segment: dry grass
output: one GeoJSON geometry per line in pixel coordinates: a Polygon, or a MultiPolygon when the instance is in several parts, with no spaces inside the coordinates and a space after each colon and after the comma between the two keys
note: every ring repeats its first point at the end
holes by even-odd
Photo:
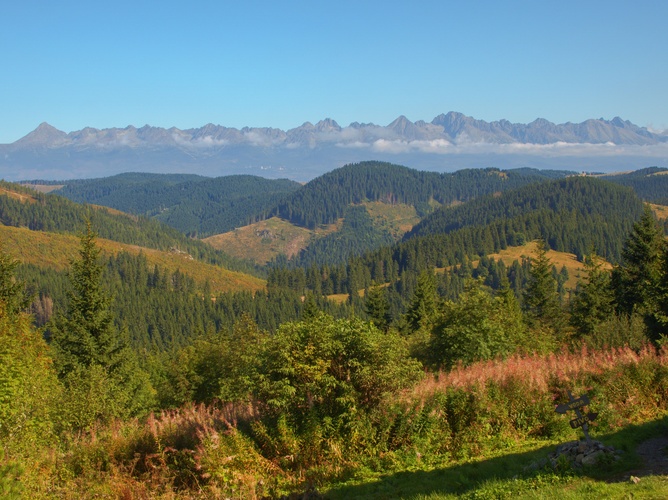
{"type": "Polygon", "coordinates": [[[668,206],[653,204],[649,203],[650,206],[655,215],[659,220],[663,220],[668,219],[668,206]]]}
{"type": "Polygon", "coordinates": [[[524,388],[544,392],[549,390],[552,381],[557,380],[567,382],[585,374],[599,375],[612,370],[617,366],[623,364],[637,364],[642,361],[653,359],[664,365],[668,363],[668,350],[661,350],[658,354],[654,348],[647,346],[638,352],[626,347],[606,350],[592,351],[584,347],[578,352],[564,351],[547,355],[516,355],[504,360],[495,360],[479,362],[466,367],[460,365],[449,372],[441,372],[427,376],[422,382],[417,385],[408,397],[423,400],[438,392],[443,392],[449,389],[460,389],[469,390],[475,387],[479,387],[491,381],[503,385],[512,380],[521,380],[524,388]]]}
{"type": "MultiPolygon", "coordinates": [[[[566,267],[569,277],[565,284],[565,288],[568,290],[574,290],[578,281],[583,275],[584,265],[578,261],[575,255],[570,253],[548,250],[547,256],[554,266],[560,271],[562,267],[566,267]]],[[[537,241],[533,241],[522,246],[514,247],[509,247],[499,252],[487,256],[497,261],[503,261],[506,266],[510,266],[515,260],[520,262],[525,258],[534,258],[537,254],[537,241]]],[[[436,268],[434,272],[441,273],[451,270],[453,266],[445,268],[436,268]]],[[[612,265],[607,262],[602,260],[603,269],[611,269],[612,265]]],[[[477,267],[479,260],[471,261],[472,266],[477,267]]]]}
{"type": "MultiPolygon", "coordinates": [[[[348,294],[334,294],[330,295],[327,295],[327,299],[337,304],[344,304],[348,300],[349,296],[348,294]]],[[[360,295],[361,297],[364,291],[364,290],[359,291],[360,295]]]]}
{"type": "MultiPolygon", "coordinates": [[[[123,251],[136,255],[143,252],[150,266],[157,265],[173,273],[177,270],[192,277],[196,282],[202,284],[208,279],[213,293],[250,290],[255,291],[264,289],[266,284],[264,280],[240,272],[232,271],[216,266],[200,262],[183,253],[167,252],[131,245],[124,244],[104,239],[98,239],[97,244],[105,255],[114,255],[123,251]]],[[[6,226],[0,226],[0,234],[6,251],[23,263],[52,268],[61,271],[69,268],[70,261],[77,256],[79,245],[79,238],[73,235],[50,233],[6,226]]]]}
{"type": "Polygon", "coordinates": [[[0,195],[5,195],[10,198],[18,200],[23,203],[35,203],[37,200],[32,196],[14,191],[8,190],[0,186],[0,195]]]}
{"type": "MultiPolygon", "coordinates": [[[[276,216],[269,219],[206,238],[202,240],[215,248],[224,251],[228,254],[240,258],[249,259],[261,264],[265,264],[281,254],[291,259],[316,239],[340,230],[344,219],[339,219],[336,223],[322,226],[314,230],[310,230],[293,224],[276,216]]],[[[420,220],[414,208],[408,205],[400,204],[390,204],[379,202],[368,202],[363,204],[372,218],[374,224],[387,230],[397,239],[407,232],[420,220]]]]}
{"type": "Polygon", "coordinates": [[[294,225],[287,221],[276,217],[236,229],[232,231],[202,239],[214,248],[224,251],[228,254],[240,258],[249,259],[261,264],[265,264],[282,253],[290,258],[296,255],[305,248],[315,239],[340,229],[342,220],[337,223],[319,228],[314,231],[294,225]]]}
{"type": "Polygon", "coordinates": [[[413,226],[419,222],[420,220],[414,207],[406,204],[391,204],[380,202],[367,202],[363,204],[373,220],[374,226],[387,229],[395,239],[399,239],[407,232],[411,230],[413,226]]]}
{"type": "MultiPolygon", "coordinates": [[[[569,278],[565,284],[565,289],[575,289],[578,280],[583,274],[583,264],[579,262],[574,254],[549,250],[547,256],[559,271],[562,267],[566,267],[569,274],[569,278]]],[[[508,247],[498,253],[488,255],[497,261],[502,260],[507,267],[516,260],[521,262],[524,257],[532,258],[537,255],[537,241],[533,241],[523,246],[517,247],[508,247]]],[[[604,270],[613,268],[609,263],[602,261],[604,270]]],[[[473,265],[477,266],[477,260],[473,265]]]]}

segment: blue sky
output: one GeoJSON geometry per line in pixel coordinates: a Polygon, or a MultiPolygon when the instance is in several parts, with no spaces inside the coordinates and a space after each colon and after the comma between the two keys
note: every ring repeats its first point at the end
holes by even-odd
{"type": "Polygon", "coordinates": [[[541,117],[557,123],[618,116],[654,129],[668,129],[668,60],[666,36],[668,2],[662,1],[416,1],[326,1],[282,2],[271,1],[117,2],[5,0],[0,10],[0,45],[2,65],[0,76],[0,143],[14,142],[45,120],[66,133],[88,126],[99,128],[151,125],[186,129],[213,123],[232,127],[267,126],[288,129],[329,117],[344,126],[355,120],[386,125],[402,113],[412,120],[432,120],[437,114],[453,110],[488,121],[503,119],[525,123],[541,117]]]}

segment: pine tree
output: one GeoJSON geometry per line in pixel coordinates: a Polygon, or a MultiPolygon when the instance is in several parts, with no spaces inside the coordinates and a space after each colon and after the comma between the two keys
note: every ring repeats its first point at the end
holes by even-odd
{"type": "Polygon", "coordinates": [[[560,299],[557,290],[557,283],[553,273],[553,265],[547,255],[548,250],[545,241],[541,239],[538,243],[535,257],[531,259],[531,264],[528,283],[523,296],[523,304],[530,326],[539,328],[544,327],[552,328],[555,332],[559,332],[563,323],[560,299]]]}
{"type": "Polygon", "coordinates": [[[597,326],[610,318],[614,311],[614,295],[611,286],[610,273],[603,269],[603,264],[600,258],[594,254],[584,256],[584,265],[585,277],[584,281],[579,282],[574,294],[571,304],[571,311],[570,322],[580,335],[589,335],[593,334],[597,326]]]}
{"type": "Polygon", "coordinates": [[[307,321],[311,320],[316,317],[320,314],[320,310],[317,304],[315,297],[313,293],[307,293],[304,299],[301,318],[302,321],[307,321]]]}
{"type": "Polygon", "coordinates": [[[643,316],[648,327],[652,330],[658,328],[654,317],[658,306],[657,302],[662,272],[662,258],[666,248],[663,232],[653,215],[650,207],[646,205],[640,220],[634,224],[633,229],[624,245],[621,264],[613,270],[612,280],[618,311],[627,315],[636,312],[643,316]]]}
{"type": "Polygon", "coordinates": [[[102,266],[99,262],[100,251],[96,244],[96,236],[88,220],[85,231],[80,238],[79,258],[72,262],[69,275],[71,287],[67,312],[58,316],[52,325],[51,344],[54,354],[54,364],[59,376],[64,382],[68,394],[65,412],[73,428],[84,428],[97,419],[140,413],[149,409],[153,402],[154,393],[146,373],[140,369],[134,352],[129,348],[126,332],[119,332],[113,322],[110,307],[111,298],[102,288],[102,266]]]}
{"type": "Polygon", "coordinates": [[[433,272],[423,271],[418,277],[416,286],[410,304],[406,313],[406,319],[412,332],[419,330],[430,331],[433,326],[438,314],[438,297],[436,287],[436,281],[433,272]]]}
{"type": "Polygon", "coordinates": [[[123,348],[114,326],[110,310],[110,298],[102,288],[102,266],[99,262],[100,251],[95,242],[96,236],[88,221],[85,230],[80,239],[79,259],[72,261],[69,276],[72,288],[68,294],[69,304],[67,313],[57,319],[52,335],[52,345],[57,353],[57,366],[62,377],[79,366],[87,367],[98,364],[108,370],[113,370],[117,352],[123,348]]]}
{"type": "Polygon", "coordinates": [[[389,325],[390,321],[389,309],[390,307],[387,295],[387,289],[384,287],[375,285],[373,282],[372,284],[366,291],[364,304],[366,312],[376,327],[382,331],[386,331],[389,325]]]}

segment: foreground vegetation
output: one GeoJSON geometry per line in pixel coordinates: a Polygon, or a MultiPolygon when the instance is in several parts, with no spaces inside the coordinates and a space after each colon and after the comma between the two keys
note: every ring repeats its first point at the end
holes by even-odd
{"type": "MultiPolygon", "coordinates": [[[[668,384],[668,250],[662,229],[647,206],[619,246],[619,259],[612,268],[592,252],[581,256],[582,272],[571,295],[566,297],[567,270],[554,268],[545,239],[537,239],[533,256],[507,266],[482,256],[474,270],[470,262],[431,261],[406,252],[400,278],[392,260],[354,259],[330,277],[315,265],[308,270],[276,269],[269,275],[268,290],[242,296],[217,295],[182,272],[149,267],[146,256],[122,252],[105,260],[91,221],[87,221],[65,276],[22,265],[0,247],[0,495],[11,498],[270,498],[308,490],[334,498],[417,498],[545,496],[564,490],[573,496],[643,494],[660,497],[668,493],[661,478],[630,480],[643,467],[634,449],[650,436],[667,436],[668,384]],[[555,413],[555,405],[567,401],[569,393],[590,395],[587,411],[598,414],[590,430],[593,436],[623,452],[620,460],[611,459],[577,469],[564,459],[553,465],[541,460],[558,444],[580,437],[565,415],[555,413]],[[20,275],[60,283],[57,308],[41,293],[34,297],[20,275]],[[350,290],[345,306],[334,307],[323,297],[344,283],[350,290]]],[[[567,181],[571,194],[598,192],[598,183],[567,181]]],[[[11,206],[17,220],[23,219],[22,209],[42,202],[38,199],[11,206]]],[[[633,207],[637,204],[625,189],[614,190],[633,207]]],[[[447,214],[431,219],[433,225],[450,224],[447,214]]]]}
{"type": "Polygon", "coordinates": [[[113,420],[88,427],[85,432],[66,432],[48,444],[42,435],[39,448],[23,449],[7,446],[2,468],[2,489],[31,497],[112,498],[260,498],[314,487],[329,498],[448,498],[461,495],[477,498],[518,496],[533,491],[537,495],[570,489],[573,499],[584,493],[611,496],[642,491],[666,494],[668,485],[657,477],[632,484],[627,473],[640,466],[634,448],[644,440],[668,433],[668,353],[647,347],[638,353],[629,349],[521,357],[473,365],[448,374],[430,376],[397,398],[386,399],[371,411],[365,411],[333,432],[332,426],[342,421],[343,415],[315,420],[314,413],[300,429],[295,419],[302,399],[290,404],[285,418],[272,419],[260,403],[193,405],[149,415],[140,419],[113,420]],[[575,471],[564,462],[558,469],[532,467],[559,443],[581,437],[567,425],[568,418],[554,413],[554,402],[561,400],[567,387],[577,394],[587,392],[600,416],[591,432],[595,438],[624,452],[621,462],[606,463],[575,471]]]}

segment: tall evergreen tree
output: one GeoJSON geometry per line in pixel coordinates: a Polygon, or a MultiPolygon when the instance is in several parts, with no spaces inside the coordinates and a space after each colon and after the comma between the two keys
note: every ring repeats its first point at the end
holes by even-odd
{"type": "Polygon", "coordinates": [[[593,334],[597,326],[610,318],[614,311],[614,295],[611,286],[610,272],[603,270],[603,264],[600,258],[594,254],[589,254],[584,257],[584,267],[585,275],[584,280],[579,282],[570,305],[571,309],[570,323],[580,335],[589,335],[593,334]]]}
{"type": "Polygon", "coordinates": [[[69,276],[72,289],[68,292],[69,304],[67,313],[56,321],[52,336],[52,345],[57,353],[57,365],[61,375],[65,375],[79,366],[87,367],[95,364],[113,370],[117,352],[123,347],[114,326],[110,310],[110,298],[101,287],[102,266],[99,262],[100,249],[95,244],[96,235],[92,230],[90,222],[86,222],[86,231],[80,237],[79,259],[72,261],[69,276]]]}
{"type": "Polygon", "coordinates": [[[405,316],[412,333],[419,330],[430,331],[434,324],[438,315],[438,303],[439,301],[436,286],[436,281],[433,272],[429,271],[423,271],[418,277],[416,286],[410,303],[405,316]]]}
{"type": "Polygon", "coordinates": [[[547,254],[548,249],[545,240],[539,239],[535,257],[531,259],[531,264],[528,283],[523,296],[523,306],[531,327],[538,328],[547,327],[552,329],[557,334],[560,330],[563,322],[560,298],[557,289],[557,283],[553,273],[553,265],[547,254]]]}
{"type": "Polygon", "coordinates": [[[618,311],[627,315],[637,312],[642,316],[651,332],[657,330],[656,316],[658,301],[659,286],[662,274],[662,257],[666,250],[666,244],[663,233],[654,216],[650,207],[646,204],[642,217],[634,224],[633,229],[623,247],[621,264],[613,270],[612,279],[618,311]]]}
{"type": "Polygon", "coordinates": [[[389,309],[390,307],[387,295],[387,289],[384,287],[373,284],[366,291],[364,304],[366,312],[371,320],[378,329],[382,331],[386,331],[389,325],[390,321],[389,309]]]}
{"type": "Polygon", "coordinates": [[[52,325],[51,344],[54,354],[54,363],[59,376],[63,379],[69,395],[71,425],[80,428],[86,427],[98,418],[136,414],[147,410],[152,404],[153,392],[145,372],[140,369],[134,353],[127,344],[127,335],[115,328],[110,310],[110,298],[101,285],[102,267],[99,261],[100,250],[96,245],[96,236],[88,220],[80,239],[79,258],[72,262],[69,275],[72,289],[69,293],[69,304],[67,312],[58,316],[52,325]]]}

